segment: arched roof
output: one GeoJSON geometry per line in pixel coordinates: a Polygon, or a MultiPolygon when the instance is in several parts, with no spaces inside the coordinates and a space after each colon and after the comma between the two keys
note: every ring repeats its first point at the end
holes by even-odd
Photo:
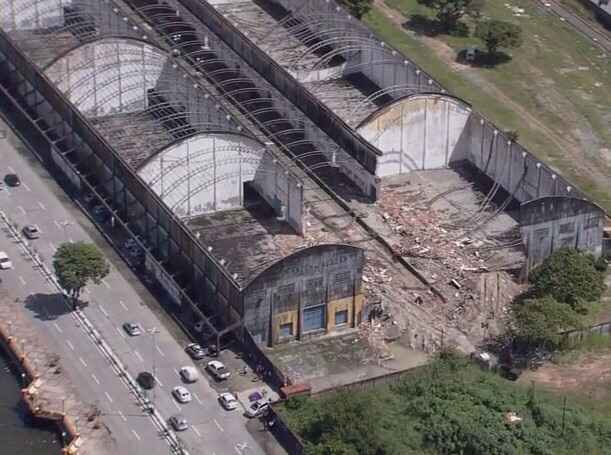
{"type": "Polygon", "coordinates": [[[369,123],[373,121],[377,118],[400,104],[407,103],[421,99],[438,99],[440,98],[447,101],[461,106],[462,108],[470,110],[472,109],[472,105],[466,101],[458,97],[452,95],[444,94],[437,92],[424,92],[420,93],[416,93],[403,96],[389,102],[385,104],[366,117],[359,123],[355,129],[358,130],[369,123]]]}
{"type": "Polygon", "coordinates": [[[336,249],[353,252],[364,252],[363,249],[352,245],[335,243],[331,243],[329,244],[325,244],[317,245],[299,250],[272,263],[268,266],[259,271],[243,286],[243,290],[245,291],[259,279],[265,275],[269,274],[282,267],[287,263],[294,260],[298,260],[303,257],[314,254],[320,254],[325,250],[336,249]]]}

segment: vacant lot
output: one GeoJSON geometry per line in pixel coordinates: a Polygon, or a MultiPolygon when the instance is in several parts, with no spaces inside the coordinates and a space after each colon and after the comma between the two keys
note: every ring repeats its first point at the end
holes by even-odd
{"type": "MultiPolygon", "coordinates": [[[[435,35],[431,30],[432,11],[413,0],[376,0],[376,6],[365,19],[386,41],[402,51],[436,78],[454,94],[467,100],[504,130],[517,130],[520,141],[533,153],[557,169],[611,212],[611,61],[608,56],[557,18],[548,14],[535,1],[523,0],[508,2],[501,0],[488,0],[482,15],[518,23],[524,30],[524,45],[519,49],[511,52],[511,60],[491,68],[473,67],[456,62],[457,51],[469,45],[482,45],[472,36],[435,35]]],[[[466,20],[466,25],[472,29],[474,24],[466,20]]]]}
{"type": "Polygon", "coordinates": [[[438,360],[395,386],[378,387],[367,392],[342,392],[316,400],[300,398],[287,401],[280,411],[289,425],[306,443],[306,455],[332,454],[382,454],[386,455],[433,454],[507,455],[522,454],[554,455],[593,454],[607,453],[611,443],[611,418],[595,411],[587,409],[573,400],[564,400],[562,395],[552,394],[530,384],[523,386],[509,382],[492,373],[485,372],[461,359],[438,360]]]}

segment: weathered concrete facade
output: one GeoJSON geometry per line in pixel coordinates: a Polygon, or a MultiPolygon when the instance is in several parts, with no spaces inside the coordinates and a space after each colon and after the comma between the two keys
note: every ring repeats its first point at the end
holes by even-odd
{"type": "Polygon", "coordinates": [[[361,249],[344,245],[323,245],[302,250],[271,266],[251,282],[245,290],[244,301],[244,313],[245,325],[256,341],[271,344],[314,336],[353,327],[360,322],[364,297],[361,291],[361,278],[364,262],[364,255],[361,249]]]}
{"type": "Polygon", "coordinates": [[[555,196],[536,199],[522,204],[520,208],[521,233],[528,252],[527,263],[529,269],[539,264],[557,249],[564,248],[574,248],[591,252],[597,257],[603,253],[601,241],[605,219],[604,211],[598,206],[586,200],[563,196],[555,196]]]}

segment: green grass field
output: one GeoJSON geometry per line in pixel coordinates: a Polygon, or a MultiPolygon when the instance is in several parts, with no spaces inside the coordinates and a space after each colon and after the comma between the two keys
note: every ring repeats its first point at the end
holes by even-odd
{"type": "MultiPolygon", "coordinates": [[[[534,154],[547,162],[611,212],[611,60],[589,42],[555,17],[546,15],[529,0],[520,0],[509,3],[498,0],[488,0],[482,15],[521,24],[524,35],[524,45],[519,49],[511,51],[512,60],[492,68],[474,68],[454,63],[456,52],[469,45],[481,45],[476,38],[444,35],[425,37],[391,19],[387,11],[379,6],[374,7],[365,20],[382,38],[403,52],[448,88],[450,92],[468,101],[504,130],[516,130],[519,134],[519,141],[534,154]],[[513,7],[523,8],[525,12],[519,18],[514,15],[513,7]]],[[[427,8],[417,4],[416,0],[386,0],[385,4],[408,19],[415,15],[433,18],[433,12],[427,8]]],[[[473,29],[473,23],[465,22],[473,29]]]]}

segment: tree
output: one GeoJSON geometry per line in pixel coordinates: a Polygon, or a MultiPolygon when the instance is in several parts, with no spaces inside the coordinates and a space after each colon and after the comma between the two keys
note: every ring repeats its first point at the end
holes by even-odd
{"type": "Polygon", "coordinates": [[[91,280],[97,285],[109,272],[109,265],[100,251],[92,244],[81,242],[74,243],[62,243],[57,250],[54,256],[53,264],[56,276],[60,284],[70,297],[75,310],[82,290],[91,280]]]}
{"type": "Polygon", "coordinates": [[[551,296],[558,302],[568,304],[576,310],[585,310],[585,303],[599,300],[605,288],[604,281],[604,274],[597,269],[597,262],[592,255],[582,253],[574,249],[565,248],[556,251],[550,256],[538,267],[533,270],[529,278],[533,287],[532,292],[535,297],[551,296]]]}
{"type": "Polygon", "coordinates": [[[353,15],[357,18],[360,19],[372,9],[373,0],[339,0],[339,3],[343,4],[349,11],[353,15]]]}
{"type": "Polygon", "coordinates": [[[480,17],[479,16],[484,5],[484,0],[418,0],[418,3],[426,6],[436,11],[436,17],[443,30],[452,30],[456,28],[460,19],[464,16],[480,17]]]}
{"type": "Polygon", "coordinates": [[[521,340],[532,346],[544,346],[550,348],[555,348],[559,346],[562,338],[560,332],[569,329],[579,327],[579,315],[568,305],[558,302],[551,295],[536,299],[528,299],[520,303],[515,303],[512,309],[513,320],[517,337],[521,340]]]}
{"type": "Polygon", "coordinates": [[[515,24],[508,22],[496,20],[488,20],[477,23],[475,32],[475,36],[484,42],[490,56],[496,56],[499,48],[516,48],[521,46],[523,40],[521,27],[515,24]]]}

